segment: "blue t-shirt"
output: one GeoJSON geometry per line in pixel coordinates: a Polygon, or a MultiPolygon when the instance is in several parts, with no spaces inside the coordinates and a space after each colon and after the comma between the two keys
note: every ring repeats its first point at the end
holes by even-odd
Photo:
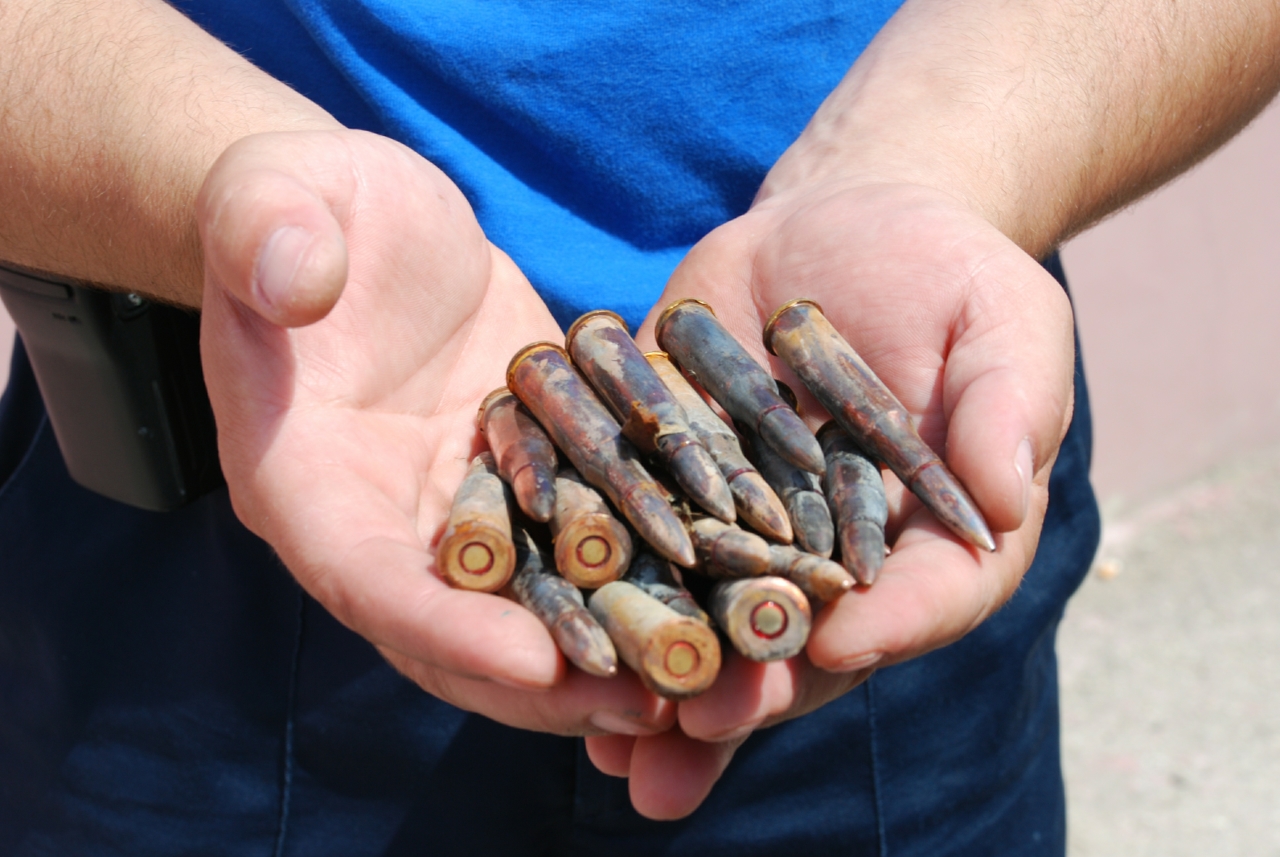
{"type": "Polygon", "coordinates": [[[280,4],[249,0],[180,0],[178,5],[208,30],[354,127],[386,134],[410,146],[441,168],[466,194],[491,240],[514,258],[565,327],[587,309],[606,307],[620,313],[634,329],[655,302],[671,272],[692,244],[712,229],[746,210],[764,176],[901,0],[728,2],[724,0],[676,0],[433,2],[422,0],[288,0],[280,4]]]}

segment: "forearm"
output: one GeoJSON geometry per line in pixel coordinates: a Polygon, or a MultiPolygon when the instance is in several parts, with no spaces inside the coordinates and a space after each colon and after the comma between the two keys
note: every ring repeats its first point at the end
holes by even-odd
{"type": "Polygon", "coordinates": [[[211,163],[234,141],[255,132],[339,127],[322,109],[257,69],[159,0],[9,0],[0,6],[0,255],[1,260],[158,296],[190,306],[199,306],[203,271],[193,203],[211,163]]]}
{"type": "Polygon", "coordinates": [[[1280,6],[1272,0],[1173,3],[1166,0],[961,0],[908,0],[821,108],[796,145],[779,162],[761,194],[763,198],[807,175],[832,179],[919,181],[957,195],[1035,256],[1196,162],[1244,126],[1280,88],[1280,6]]]}

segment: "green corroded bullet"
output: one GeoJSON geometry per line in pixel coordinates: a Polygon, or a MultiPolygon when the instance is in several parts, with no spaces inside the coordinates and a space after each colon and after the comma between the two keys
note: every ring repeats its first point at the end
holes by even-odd
{"type": "Polygon", "coordinates": [[[604,629],[585,606],[583,597],[578,589],[551,569],[548,556],[530,533],[522,527],[516,527],[514,534],[516,549],[516,568],[509,586],[511,596],[532,613],[546,626],[561,651],[571,663],[590,674],[602,677],[611,677],[617,674],[617,654],[614,646],[604,629]]]}
{"type": "Polygon", "coordinates": [[[671,362],[665,352],[648,352],[645,357],[684,409],[690,426],[711,454],[728,484],[739,516],[748,525],[768,538],[785,543],[793,541],[793,531],[786,509],[781,500],[743,453],[736,434],[707,403],[671,362]]]}
{"type": "Polygon", "coordinates": [[[827,460],[827,473],[824,479],[825,492],[835,519],[843,564],[861,584],[868,585],[873,582],[884,562],[885,550],[884,528],[888,518],[887,500],[879,468],[865,455],[851,437],[833,420],[823,425],[817,435],[827,460]]]}
{"type": "Polygon", "coordinates": [[[815,474],[821,474],[825,467],[819,446],[811,431],[779,395],[774,380],[720,323],[709,306],[701,301],[685,299],[668,306],[658,319],[655,332],[659,345],[715,399],[731,417],[747,425],[781,456],[794,465],[815,474]]]}
{"type": "Polygon", "coordinates": [[[632,584],[620,580],[608,584],[593,593],[588,600],[588,608],[608,633],[622,659],[653,692],[673,700],[688,699],[701,693],[711,686],[719,672],[721,661],[719,642],[713,630],[704,622],[678,613],[632,584]]]}
{"type": "Polygon", "coordinates": [[[666,493],[642,465],[637,449],[622,435],[620,426],[573,366],[564,350],[553,343],[543,342],[527,345],[514,356],[507,370],[508,386],[535,416],[586,481],[606,494],[648,543],[663,556],[682,566],[691,567],[697,561],[684,526],[665,498],[666,493]]]}
{"type": "Polygon", "coordinates": [[[718,577],[741,577],[765,575],[769,573],[771,562],[769,544],[761,537],[733,525],[711,518],[704,518],[691,522],[689,530],[698,560],[697,570],[709,576],[718,577]]]}
{"type": "Polygon", "coordinates": [[[834,600],[854,586],[855,580],[838,562],[785,545],[770,545],[770,574],[788,579],[799,587],[810,600],[825,603],[834,600]]]}
{"type": "Polygon", "coordinates": [[[622,579],[636,586],[680,614],[708,623],[711,619],[698,605],[691,593],[678,581],[676,572],[670,563],[647,550],[641,549],[622,579]]]}
{"type": "Polygon", "coordinates": [[[570,328],[566,337],[567,348],[575,364],[621,423],[623,434],[643,452],[657,457],[692,500],[712,515],[731,523],[736,518],[733,496],[717,465],[687,421],[685,410],[642,354],[619,316],[605,309],[584,314],[570,328]]]}
{"type": "Polygon", "coordinates": [[[795,544],[806,551],[824,557],[831,557],[835,543],[835,529],[826,500],[822,493],[818,477],[787,462],[745,426],[739,423],[739,429],[761,474],[781,499],[792,524],[795,544]]]}
{"type": "Polygon", "coordinates": [[[601,496],[572,468],[565,468],[556,476],[556,501],[550,527],[554,538],[555,566],[567,580],[579,587],[593,589],[619,578],[631,562],[632,540],[625,526],[617,520],[601,496]]]}
{"type": "Polygon", "coordinates": [[[918,435],[907,410],[828,321],[817,304],[808,300],[796,300],[783,305],[771,317],[764,330],[764,346],[786,363],[843,428],[868,452],[885,464],[953,532],[974,545],[993,551],[996,546],[989,528],[971,497],[942,461],[918,435]]]}
{"type": "Polygon", "coordinates": [[[477,591],[496,592],[506,584],[515,567],[515,549],[512,538],[510,491],[498,475],[496,463],[490,453],[484,452],[473,459],[463,482],[453,500],[448,521],[437,552],[439,570],[444,578],[453,587],[477,591]]]}
{"type": "Polygon", "coordinates": [[[720,581],[711,590],[709,604],[712,615],[736,650],[748,659],[762,662],[789,658],[801,653],[808,639],[812,620],[811,608],[803,592],[794,584],[782,578],[770,576],[745,579],[720,581]]]}
{"type": "Polygon", "coordinates": [[[490,392],[480,407],[478,424],[496,460],[499,474],[512,488],[519,506],[534,521],[545,523],[550,520],[555,500],[555,477],[558,467],[557,455],[553,444],[542,428],[506,387],[490,392]]]}

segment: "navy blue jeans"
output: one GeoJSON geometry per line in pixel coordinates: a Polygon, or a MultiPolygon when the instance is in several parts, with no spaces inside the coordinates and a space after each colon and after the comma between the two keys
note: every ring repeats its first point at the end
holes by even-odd
{"type": "Polygon", "coordinates": [[[630,810],[626,783],[594,771],[580,741],[512,730],[435,700],[391,671],[368,644],[342,627],[297,587],[266,545],[236,522],[224,490],[172,514],[145,513],[96,496],[69,481],[23,352],[19,346],[0,412],[0,854],[243,855],[549,854],[692,855],[1061,855],[1066,834],[1059,750],[1054,634],[1065,604],[1086,571],[1099,535],[1097,508],[1087,478],[1091,443],[1087,394],[1077,362],[1076,412],[1052,476],[1049,510],[1037,558],[1012,601],[962,641],[914,661],[879,671],[863,686],[807,717],[756,734],[745,744],[703,807],[683,821],[657,824],[630,810]]]}

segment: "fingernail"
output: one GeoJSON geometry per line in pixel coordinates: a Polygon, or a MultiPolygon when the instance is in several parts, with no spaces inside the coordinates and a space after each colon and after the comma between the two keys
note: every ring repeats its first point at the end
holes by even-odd
{"type": "Polygon", "coordinates": [[[1029,510],[1031,483],[1033,472],[1033,459],[1030,438],[1024,438],[1019,445],[1015,457],[1014,465],[1021,481],[1022,492],[1021,503],[1021,516],[1024,520],[1029,510]]]}
{"type": "Polygon", "coordinates": [[[851,672],[873,666],[881,660],[883,656],[881,652],[871,652],[855,656],[842,661],[836,666],[835,671],[842,672],[851,672]]]}
{"type": "Polygon", "coordinates": [[[314,234],[302,227],[286,226],[278,229],[269,236],[259,256],[255,271],[253,288],[260,299],[267,307],[277,307],[288,302],[295,277],[305,260],[315,240],[314,234]]]}
{"type": "Polygon", "coordinates": [[[759,719],[748,723],[744,724],[722,733],[718,733],[704,737],[703,740],[715,743],[722,743],[740,739],[744,739],[757,730],[763,721],[763,719],[759,719]]]}
{"type": "Polygon", "coordinates": [[[629,735],[636,736],[657,734],[659,730],[643,725],[616,713],[607,711],[598,711],[589,716],[590,723],[597,728],[613,734],[629,735]]]}

